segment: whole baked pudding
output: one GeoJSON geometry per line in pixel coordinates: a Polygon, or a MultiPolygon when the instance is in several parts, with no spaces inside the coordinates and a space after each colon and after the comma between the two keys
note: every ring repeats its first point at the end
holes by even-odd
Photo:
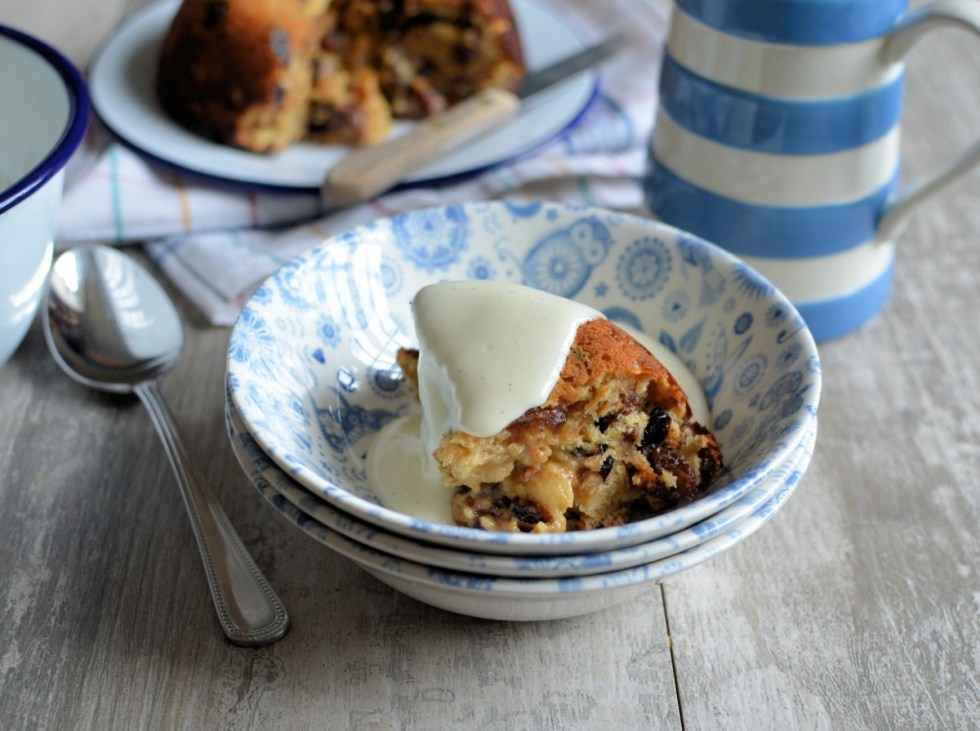
{"type": "Polygon", "coordinates": [[[184,0],[164,39],[157,71],[157,95],[164,110],[176,121],[208,139],[258,152],[280,150],[301,139],[320,143],[373,144],[385,138],[394,119],[420,119],[431,115],[490,86],[514,90],[526,71],[517,26],[508,0],[184,0]]]}

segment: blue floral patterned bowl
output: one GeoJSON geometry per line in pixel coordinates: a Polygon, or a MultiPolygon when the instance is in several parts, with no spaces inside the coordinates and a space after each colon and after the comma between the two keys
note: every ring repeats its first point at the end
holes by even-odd
{"type": "Polygon", "coordinates": [[[461,549],[504,554],[576,554],[634,545],[679,531],[719,511],[754,488],[785,459],[815,423],[821,380],[817,351],[809,331],[789,301],[743,262],[698,238],[650,220],[611,211],[538,202],[524,203],[494,202],[422,210],[376,221],[335,237],[285,265],[256,291],[233,328],[227,356],[227,386],[236,410],[259,445],[291,478],[336,508],[400,535],[461,549]],[[494,533],[427,521],[383,507],[369,489],[363,460],[370,439],[388,420],[416,407],[394,361],[397,348],[416,344],[409,302],[419,288],[432,282],[464,278],[506,279],[579,300],[658,339],[677,354],[703,386],[727,468],[710,495],[668,513],[622,527],[553,535],[494,533]]]}
{"type": "MultiPolygon", "coordinates": [[[[689,529],[699,536],[692,545],[680,544],[663,556],[617,565],[626,556],[651,544],[577,556],[499,556],[442,549],[405,539],[401,546],[393,546],[394,534],[379,529],[355,528],[356,518],[322,520],[323,515],[309,504],[315,498],[275,467],[235,417],[232,405],[226,414],[233,451],[253,485],[280,515],[318,542],[355,563],[384,584],[423,603],[465,615],[501,621],[535,621],[560,619],[600,611],[628,600],[681,571],[685,571],[729,551],[769,522],[798,488],[809,463],[816,434],[816,423],[795,449],[789,461],[770,472],[759,485],[730,507],[752,499],[754,506],[734,523],[714,528],[714,521],[723,522],[722,513],[689,529]],[[556,571],[556,576],[540,576],[536,570],[550,564],[556,571]],[[490,563],[511,562],[510,571],[496,571],[490,563]],[[767,496],[756,504],[752,493],[765,492],[767,496]],[[428,550],[429,556],[417,555],[428,550]]],[[[686,530],[660,540],[683,539],[686,530]]]]}
{"type": "Polygon", "coordinates": [[[332,539],[327,545],[333,549],[345,537],[385,554],[426,566],[442,572],[456,572],[503,578],[533,579],[582,577],[613,572],[653,563],[686,552],[738,526],[751,517],[780,491],[788,480],[801,481],[810,461],[816,438],[816,422],[786,461],[770,472],[758,485],[728,507],[685,529],[654,540],[622,548],[583,554],[541,555],[496,555],[484,552],[469,552],[412,540],[361,521],[329,505],[284,473],[258,445],[238,416],[233,404],[226,403],[226,425],[233,452],[247,475],[271,505],[290,519],[298,514],[282,511],[283,501],[299,511],[301,515],[320,524],[327,532],[317,532],[314,537],[330,534],[332,539]]]}

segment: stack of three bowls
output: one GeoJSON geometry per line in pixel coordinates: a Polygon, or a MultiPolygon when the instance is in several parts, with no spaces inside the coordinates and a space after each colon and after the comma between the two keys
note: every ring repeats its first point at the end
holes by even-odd
{"type": "Polygon", "coordinates": [[[473,204],[418,211],[374,222],[329,240],[287,264],[256,291],[233,329],[228,352],[226,416],[232,447],[250,479],[276,510],[305,532],[396,589],[429,604],[468,615],[505,620],[552,619],[591,612],[624,601],[674,573],[696,565],[732,547],[764,525],[795,491],[808,465],[816,437],[820,378],[819,359],[810,334],[788,300],[743,263],[699,239],[649,220],[605,210],[534,202],[473,204]],[[415,345],[410,303],[417,289],[433,282],[463,278],[502,279],[519,282],[582,301],[666,347],[701,387],[727,467],[707,496],[663,514],[620,527],[560,534],[493,533],[429,520],[384,506],[368,485],[365,459],[370,441],[386,422],[417,407],[394,361],[398,347],[415,345]]]}

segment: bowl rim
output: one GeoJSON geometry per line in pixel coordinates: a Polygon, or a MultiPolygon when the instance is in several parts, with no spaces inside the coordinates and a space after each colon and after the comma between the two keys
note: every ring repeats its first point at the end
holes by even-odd
{"type": "MultiPolygon", "coordinates": [[[[254,450],[262,451],[237,414],[226,390],[225,414],[226,432],[237,461],[254,486],[258,477],[263,478],[271,491],[282,496],[301,512],[331,531],[393,557],[457,573],[524,579],[580,577],[623,570],[660,560],[693,548],[735,527],[744,519],[750,517],[780,491],[782,483],[768,484],[775,475],[787,480],[793,473],[805,474],[814,452],[819,422],[814,421],[806,435],[785,461],[772,471],[772,475],[728,507],[749,504],[732,520],[715,525],[726,509],[680,531],[686,542],[667,548],[666,543],[678,537],[677,533],[635,545],[596,552],[562,555],[499,555],[434,544],[392,532],[378,526],[365,523],[355,516],[344,513],[295,481],[263,452],[261,460],[249,455],[249,443],[254,450]],[[647,551],[653,543],[666,549],[661,553],[647,551]],[[395,543],[385,545],[385,538],[394,538],[395,543]],[[321,509],[329,516],[325,521],[321,509]]],[[[274,508],[275,502],[268,493],[263,494],[274,508]]]]}
{"type": "Polygon", "coordinates": [[[326,527],[285,499],[264,476],[254,471],[248,473],[249,480],[280,516],[318,542],[367,571],[379,573],[420,588],[494,600],[518,599],[532,601],[559,600],[576,596],[604,593],[662,581],[672,575],[695,567],[727,552],[766,526],[796,492],[802,483],[812,458],[811,453],[803,457],[803,468],[784,475],[770,474],[769,479],[779,480],[780,485],[770,497],[742,520],[703,542],[671,555],[634,566],[595,574],[554,577],[518,577],[482,574],[441,567],[386,553],[326,527]]]}
{"type": "Polygon", "coordinates": [[[51,151],[36,165],[12,185],[0,192],[0,214],[13,207],[62,170],[83,140],[90,119],[90,103],[86,84],[76,66],[57,50],[34,36],[6,25],[0,24],[0,35],[31,50],[55,70],[63,82],[69,98],[69,113],[62,135],[51,151]]]}
{"type": "MultiPolygon", "coordinates": [[[[257,441],[268,455],[288,474],[339,510],[396,533],[448,546],[468,545],[470,549],[491,553],[556,554],[601,551],[615,546],[624,547],[665,535],[715,513],[758,485],[767,475],[773,465],[750,470],[699,499],[658,516],[626,525],[572,533],[550,534],[520,534],[488,532],[475,528],[435,523],[370,502],[319,474],[316,479],[324,482],[324,489],[313,488],[296,475],[304,472],[288,462],[287,456],[268,444],[260,432],[255,432],[257,441]]],[[[545,209],[578,214],[594,212],[616,215],[622,223],[628,222],[645,229],[660,229],[676,237],[685,237],[705,245],[718,257],[732,265],[743,266],[771,287],[771,293],[782,306],[796,314],[800,324],[797,331],[808,345],[807,352],[819,361],[819,353],[808,328],[789,298],[737,256],[699,237],[665,223],[629,212],[594,206],[540,200],[545,209]]],[[[379,222],[455,208],[503,206],[505,201],[474,201],[468,203],[435,205],[363,223],[329,237],[299,254],[267,277],[260,288],[300,266],[308,266],[308,260],[335,246],[348,247],[355,246],[349,234],[374,228],[379,222]]],[[[783,460],[803,438],[817,414],[822,378],[819,371],[811,373],[813,410],[804,406],[803,417],[792,433],[774,446],[775,453],[767,456],[777,462],[783,460]]],[[[233,327],[226,355],[226,387],[238,369],[234,361],[235,335],[243,319],[241,314],[233,327]]],[[[251,425],[234,388],[233,402],[246,423],[251,425]]],[[[241,312],[249,310],[250,299],[241,312]]]]}

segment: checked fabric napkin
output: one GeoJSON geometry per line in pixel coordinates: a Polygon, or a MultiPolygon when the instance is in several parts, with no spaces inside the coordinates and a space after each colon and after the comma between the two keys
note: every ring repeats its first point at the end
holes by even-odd
{"type": "Polygon", "coordinates": [[[327,211],[315,195],[255,193],[209,185],[153,165],[96,129],[89,135],[82,156],[87,168],[69,181],[63,202],[57,241],[59,246],[92,241],[141,244],[164,273],[216,325],[231,325],[254,289],[285,262],[331,236],[377,218],[424,207],[496,199],[526,200],[539,199],[636,211],[643,208],[641,181],[655,112],[657,78],[669,11],[667,0],[539,0],[560,3],[562,12],[596,41],[621,31],[628,37],[625,49],[601,67],[598,97],[580,121],[567,134],[528,157],[448,185],[397,190],[366,204],[327,211]]]}

